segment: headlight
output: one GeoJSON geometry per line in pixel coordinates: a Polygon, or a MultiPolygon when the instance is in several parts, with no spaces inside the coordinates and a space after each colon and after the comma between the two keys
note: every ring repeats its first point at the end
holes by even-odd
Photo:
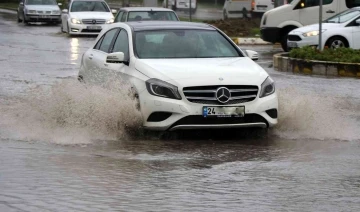
{"type": "Polygon", "coordinates": [[[81,21],[79,19],[73,18],[72,17],[71,22],[74,24],[81,24],[81,21]]]}
{"type": "Polygon", "coordinates": [[[162,81],[158,79],[153,78],[146,81],[146,87],[149,93],[155,96],[163,97],[168,98],[181,100],[182,99],[178,91],[178,88],[175,86],[169,83],[162,81]]]}
{"type": "MultiPolygon", "coordinates": [[[[303,36],[306,37],[316,36],[319,35],[319,31],[318,30],[316,31],[312,31],[305,33],[303,33],[303,36]]],[[[327,30],[322,30],[322,32],[325,32],[327,30]]]]}
{"type": "Polygon", "coordinates": [[[27,14],[36,14],[36,10],[29,10],[28,9],[27,14]]]}
{"type": "Polygon", "coordinates": [[[265,97],[274,93],[275,91],[275,84],[273,80],[269,77],[267,77],[267,79],[262,83],[261,87],[260,98],[265,97]]]}
{"type": "Polygon", "coordinates": [[[109,24],[114,23],[114,19],[112,18],[106,21],[108,22],[105,23],[109,24]]]}
{"type": "Polygon", "coordinates": [[[56,10],[52,11],[52,14],[59,15],[60,14],[60,10],[56,10]]]}

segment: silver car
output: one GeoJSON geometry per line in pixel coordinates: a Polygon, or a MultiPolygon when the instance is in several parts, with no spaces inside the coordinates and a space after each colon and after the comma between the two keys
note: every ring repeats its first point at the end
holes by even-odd
{"type": "Polygon", "coordinates": [[[27,24],[30,22],[44,22],[58,24],[60,23],[61,19],[60,17],[61,13],[59,6],[63,5],[60,2],[59,4],[54,0],[20,0],[19,6],[17,12],[17,16],[18,22],[25,22],[23,23],[27,24]]]}

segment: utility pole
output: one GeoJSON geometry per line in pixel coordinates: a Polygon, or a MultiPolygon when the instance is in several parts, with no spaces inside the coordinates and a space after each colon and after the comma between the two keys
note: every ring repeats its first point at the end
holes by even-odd
{"type": "Polygon", "coordinates": [[[165,8],[168,8],[168,0],[165,0],[165,8]]]}
{"type": "Polygon", "coordinates": [[[319,43],[318,47],[319,45],[319,50],[322,51],[322,14],[323,4],[323,0],[319,0],[319,43]]]}
{"type": "Polygon", "coordinates": [[[189,15],[190,19],[190,23],[192,20],[192,11],[191,10],[192,6],[191,8],[192,1],[190,0],[189,14],[190,16],[189,15]]]}

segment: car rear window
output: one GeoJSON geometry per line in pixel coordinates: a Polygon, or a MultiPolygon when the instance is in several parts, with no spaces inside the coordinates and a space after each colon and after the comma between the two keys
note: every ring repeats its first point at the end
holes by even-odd
{"type": "Polygon", "coordinates": [[[129,11],[128,21],[150,21],[154,20],[159,21],[178,21],[178,19],[174,12],[170,11],[131,11],[130,13],[129,11]]]}

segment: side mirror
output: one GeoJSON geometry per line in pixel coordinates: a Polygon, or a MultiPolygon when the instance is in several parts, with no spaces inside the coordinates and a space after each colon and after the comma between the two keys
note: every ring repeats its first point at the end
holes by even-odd
{"type": "Polygon", "coordinates": [[[245,50],[245,52],[250,59],[254,60],[254,61],[259,59],[258,54],[256,51],[249,50],[245,50]]]}
{"type": "Polygon", "coordinates": [[[24,3],[22,2],[20,2],[20,5],[24,5],[24,3]]]}
{"type": "Polygon", "coordinates": [[[117,12],[117,10],[113,9],[110,11],[114,14],[118,13],[117,12]]]}
{"type": "Polygon", "coordinates": [[[360,25],[360,19],[357,19],[356,22],[357,25],[360,25]]]}
{"type": "Polygon", "coordinates": [[[68,9],[64,9],[63,8],[62,13],[68,13],[68,9]]]}
{"type": "Polygon", "coordinates": [[[58,3],[58,6],[62,6],[62,3],[58,3]]]}
{"type": "Polygon", "coordinates": [[[106,63],[121,63],[125,62],[124,59],[124,53],[122,52],[116,52],[108,54],[107,58],[106,59],[106,63]]]}

